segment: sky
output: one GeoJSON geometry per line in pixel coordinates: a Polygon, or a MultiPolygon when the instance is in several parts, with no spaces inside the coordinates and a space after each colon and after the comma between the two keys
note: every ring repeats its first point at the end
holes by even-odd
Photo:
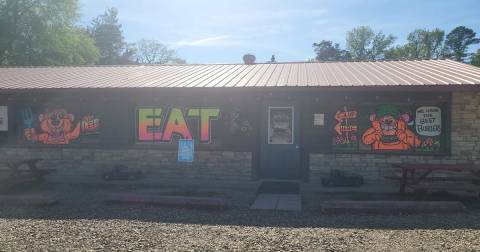
{"type": "MultiPolygon", "coordinates": [[[[279,62],[294,61],[303,61],[314,58],[312,43],[330,39],[344,47],[346,34],[352,28],[363,25],[371,26],[374,30],[397,37],[396,44],[403,44],[409,32],[417,28],[439,28],[449,32],[457,26],[462,25],[472,29],[480,36],[480,0],[349,0],[234,0],[118,0],[80,0],[81,25],[89,25],[92,19],[101,14],[109,7],[117,8],[125,39],[129,43],[138,41],[143,38],[156,40],[176,50],[180,57],[186,59],[188,63],[240,63],[244,54],[249,53],[254,54],[259,62],[267,62],[273,53],[279,62]]],[[[476,46],[471,51],[480,47],[476,46]]]]}

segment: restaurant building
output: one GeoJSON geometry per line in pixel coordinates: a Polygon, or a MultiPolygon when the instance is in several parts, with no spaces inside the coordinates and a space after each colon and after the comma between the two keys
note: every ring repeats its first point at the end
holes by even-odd
{"type": "Polygon", "coordinates": [[[394,183],[383,178],[392,173],[392,164],[405,163],[480,164],[480,68],[449,60],[417,60],[413,61],[294,63],[183,65],[0,68],[0,158],[43,158],[47,166],[57,169],[56,177],[71,182],[100,182],[102,173],[119,164],[143,171],[148,181],[223,181],[227,184],[268,179],[297,180],[312,184],[318,183],[334,169],[363,177],[366,185],[394,183]],[[194,140],[194,154],[192,163],[179,159],[179,139],[194,140]]]}

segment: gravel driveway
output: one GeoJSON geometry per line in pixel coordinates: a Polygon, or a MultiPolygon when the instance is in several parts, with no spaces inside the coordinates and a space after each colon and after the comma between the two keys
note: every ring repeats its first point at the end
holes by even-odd
{"type": "Polygon", "coordinates": [[[217,212],[183,209],[136,207],[124,207],[96,205],[82,206],[65,206],[59,205],[45,208],[0,208],[0,246],[2,251],[21,250],[154,250],[276,250],[303,251],[324,250],[357,251],[374,250],[378,251],[459,250],[480,250],[480,212],[454,215],[371,216],[367,215],[323,215],[315,211],[297,213],[232,210],[217,212]]]}

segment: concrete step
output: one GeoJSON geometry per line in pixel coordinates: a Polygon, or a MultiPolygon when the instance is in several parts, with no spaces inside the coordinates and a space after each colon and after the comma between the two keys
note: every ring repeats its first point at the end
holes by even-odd
{"type": "Polygon", "coordinates": [[[129,205],[134,204],[150,205],[159,206],[163,206],[182,207],[191,208],[210,209],[221,210],[225,208],[225,203],[224,199],[215,197],[205,197],[183,196],[178,196],[158,195],[150,194],[128,193],[114,193],[106,195],[105,204],[125,204],[129,205]]]}
{"type": "Polygon", "coordinates": [[[58,198],[56,194],[52,193],[28,193],[26,194],[14,194],[0,195],[0,205],[9,206],[47,206],[52,205],[58,203],[58,198]]]}
{"type": "Polygon", "coordinates": [[[302,211],[302,202],[300,194],[259,194],[252,205],[251,205],[250,209],[255,210],[270,210],[291,211],[302,211]]]}
{"type": "Polygon", "coordinates": [[[375,213],[386,214],[409,213],[454,213],[463,212],[467,209],[461,202],[455,201],[341,201],[334,200],[322,202],[321,210],[325,213],[375,213]]]}

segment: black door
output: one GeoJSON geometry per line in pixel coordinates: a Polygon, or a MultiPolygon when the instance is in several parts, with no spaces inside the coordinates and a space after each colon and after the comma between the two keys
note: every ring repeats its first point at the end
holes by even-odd
{"type": "Polygon", "coordinates": [[[299,125],[300,118],[298,106],[294,103],[286,103],[269,103],[263,106],[262,120],[261,151],[261,177],[265,179],[299,179],[300,164],[299,125]]]}

